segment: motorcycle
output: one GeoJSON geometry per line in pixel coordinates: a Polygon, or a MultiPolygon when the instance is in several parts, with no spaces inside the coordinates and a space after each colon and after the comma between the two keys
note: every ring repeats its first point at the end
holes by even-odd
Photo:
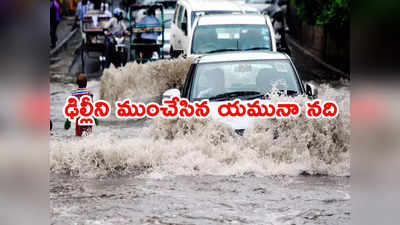
{"type": "Polygon", "coordinates": [[[275,32],[275,35],[278,51],[283,52],[289,55],[291,55],[291,53],[287,43],[286,37],[286,33],[288,30],[287,24],[285,19],[287,6],[285,5],[286,1],[281,1],[278,5],[278,7],[274,7],[273,9],[270,9],[268,13],[271,17],[272,24],[274,28],[275,32]]]}
{"type": "Polygon", "coordinates": [[[103,65],[105,64],[109,65],[112,63],[117,68],[125,65],[128,62],[127,44],[125,43],[127,34],[129,33],[119,33],[113,34],[107,31],[105,31],[106,38],[108,38],[109,43],[108,52],[104,53],[106,54],[99,59],[104,62],[103,65]]]}

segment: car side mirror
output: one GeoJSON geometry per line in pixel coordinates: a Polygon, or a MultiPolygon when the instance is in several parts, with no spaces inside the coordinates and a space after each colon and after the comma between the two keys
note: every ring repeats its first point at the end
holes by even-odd
{"type": "Polygon", "coordinates": [[[187,28],[187,23],[186,22],[182,22],[181,27],[181,28],[183,31],[185,35],[186,37],[188,33],[187,28]]]}
{"type": "Polygon", "coordinates": [[[179,90],[177,89],[169,89],[163,93],[162,99],[177,97],[180,97],[181,94],[179,90]]]}
{"type": "Polygon", "coordinates": [[[305,86],[305,91],[307,95],[308,96],[312,98],[317,98],[318,96],[318,90],[314,85],[310,83],[306,83],[305,86]]]}

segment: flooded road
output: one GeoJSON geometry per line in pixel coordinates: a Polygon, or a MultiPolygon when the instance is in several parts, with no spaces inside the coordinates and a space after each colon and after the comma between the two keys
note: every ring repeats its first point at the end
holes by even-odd
{"type": "Polygon", "coordinates": [[[200,224],[250,224],[254,225],[281,224],[348,224],[350,219],[349,185],[349,178],[319,177],[291,177],[215,176],[182,176],[159,179],[148,179],[124,177],[97,179],[85,179],[57,176],[52,176],[50,184],[50,205],[53,224],[200,224]]]}
{"type": "MultiPolygon", "coordinates": [[[[51,219],[53,224],[303,224],[350,224],[350,203],[349,152],[336,145],[327,150],[320,146],[328,143],[326,138],[333,135],[328,132],[313,151],[298,153],[290,151],[294,146],[305,147],[297,143],[287,146],[287,142],[280,140],[273,143],[280,143],[273,148],[266,134],[258,132],[240,137],[219,124],[201,125],[201,130],[194,130],[188,135],[175,133],[172,140],[168,135],[188,126],[184,124],[161,121],[142,120],[136,121],[122,121],[115,119],[100,122],[93,135],[84,139],[75,137],[72,130],[64,130],[62,113],[61,109],[66,97],[75,86],[71,84],[51,83],[51,114],[55,127],[55,133],[50,140],[50,197],[51,219]],[[264,154],[268,149],[278,155],[264,154]],[[253,142],[253,146],[247,148],[248,142],[253,142]],[[200,132],[210,133],[204,136],[200,132]]],[[[99,96],[101,82],[93,79],[88,86],[99,96]]],[[[290,135],[300,135],[303,128],[290,135]]],[[[332,132],[339,134],[341,130],[332,132]]]]}
{"type": "MultiPolygon", "coordinates": [[[[230,127],[214,121],[158,120],[121,120],[109,118],[94,129],[94,133],[86,138],[75,137],[73,129],[65,130],[62,110],[66,99],[76,87],[70,74],[60,74],[50,85],[50,116],[54,124],[54,135],[50,137],[50,212],[52,224],[206,224],[350,224],[350,218],[350,94],[348,81],[334,81],[327,83],[322,80],[315,80],[319,85],[320,98],[338,101],[341,111],[340,116],[332,120],[307,120],[303,118],[288,121],[276,120],[261,121],[242,136],[238,136],[230,127]]],[[[143,65],[129,64],[125,68],[106,70],[101,78],[90,79],[88,85],[97,99],[102,98],[112,103],[119,99],[128,97],[137,101],[150,101],[158,98],[166,88],[179,86],[182,82],[190,61],[181,59],[176,61],[157,62],[143,65]]],[[[316,74],[308,73],[305,77],[312,78],[316,74]]]]}

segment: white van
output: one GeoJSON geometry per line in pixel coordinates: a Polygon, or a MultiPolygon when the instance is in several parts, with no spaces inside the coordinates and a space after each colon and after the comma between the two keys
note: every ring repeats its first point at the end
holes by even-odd
{"type": "Polygon", "coordinates": [[[192,31],[194,23],[197,17],[201,15],[220,14],[239,14],[248,13],[247,11],[254,14],[255,10],[252,11],[249,7],[244,8],[235,2],[223,0],[178,0],[171,28],[171,47],[170,51],[171,57],[176,57],[181,53],[187,54],[187,50],[190,43],[192,31]]]}
{"type": "Polygon", "coordinates": [[[188,49],[186,51],[188,56],[192,56],[194,57],[205,54],[226,51],[241,51],[260,50],[277,52],[275,36],[273,27],[269,17],[264,17],[263,15],[245,14],[241,14],[237,15],[233,14],[229,15],[225,14],[226,15],[208,15],[199,17],[195,22],[195,24],[188,49]]]}

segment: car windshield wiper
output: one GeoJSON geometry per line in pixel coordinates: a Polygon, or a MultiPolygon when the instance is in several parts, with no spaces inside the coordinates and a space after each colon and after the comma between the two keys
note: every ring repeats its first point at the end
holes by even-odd
{"type": "Polygon", "coordinates": [[[237,49],[232,49],[234,48],[230,49],[222,49],[214,50],[206,52],[205,53],[205,54],[214,53],[222,52],[231,51],[240,51],[237,49]]]}
{"type": "Polygon", "coordinates": [[[234,91],[236,92],[232,92],[220,94],[209,98],[210,101],[214,100],[217,101],[222,101],[227,100],[241,96],[258,95],[262,94],[261,93],[256,91],[234,91]]]}
{"type": "Polygon", "coordinates": [[[247,96],[246,97],[247,100],[260,99],[265,99],[269,98],[269,94],[267,93],[261,93],[263,94],[258,94],[247,96]]]}
{"type": "Polygon", "coordinates": [[[242,51],[259,50],[270,50],[270,48],[262,47],[253,47],[255,48],[242,49],[242,51]]]}

